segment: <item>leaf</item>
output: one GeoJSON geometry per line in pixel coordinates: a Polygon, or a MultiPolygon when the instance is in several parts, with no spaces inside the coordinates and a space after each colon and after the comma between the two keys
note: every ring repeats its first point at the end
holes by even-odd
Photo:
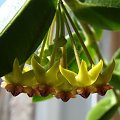
{"type": "Polygon", "coordinates": [[[94,27],[93,25],[92,30],[93,31],[95,38],[95,40],[100,41],[102,37],[103,30],[97,27],[94,27]]]}
{"type": "Polygon", "coordinates": [[[118,105],[116,103],[113,107],[112,105],[112,108],[103,115],[99,120],[110,120],[116,112],[118,108],[118,105]]]}
{"type": "Polygon", "coordinates": [[[87,120],[110,120],[107,118],[110,118],[114,113],[117,109],[118,108],[115,97],[116,96],[110,95],[106,97],[99,101],[96,106],[92,108],[92,109],[89,113],[87,117],[87,120]],[[111,115],[109,115],[110,112],[111,115]]]}
{"type": "Polygon", "coordinates": [[[40,102],[48,100],[53,98],[53,96],[51,95],[49,95],[45,97],[39,96],[34,96],[32,99],[33,102],[40,102]]]}
{"type": "Polygon", "coordinates": [[[85,2],[85,0],[80,0],[81,2],[85,2]]]}
{"type": "Polygon", "coordinates": [[[112,78],[109,83],[116,89],[119,89],[120,91],[120,76],[114,74],[113,73],[112,78]]]}
{"type": "Polygon", "coordinates": [[[115,65],[114,74],[115,74],[120,76],[120,59],[115,59],[115,65]]]}
{"type": "Polygon", "coordinates": [[[27,59],[37,48],[41,42],[49,28],[55,13],[57,0],[27,0],[23,6],[17,13],[15,16],[9,23],[5,28],[0,35],[0,76],[2,76],[6,74],[12,70],[12,68],[13,62],[15,58],[18,58],[20,64],[24,63],[27,59]]]}
{"type": "Polygon", "coordinates": [[[120,49],[118,49],[113,56],[113,58],[115,61],[115,65],[114,74],[120,76],[120,49]]]}
{"type": "Polygon", "coordinates": [[[120,49],[118,49],[113,56],[114,59],[120,59],[120,49]]]}
{"type": "Polygon", "coordinates": [[[110,7],[119,8],[120,6],[120,1],[118,0],[86,0],[83,2],[88,3],[94,5],[103,6],[110,7]]]}
{"type": "Polygon", "coordinates": [[[98,1],[92,0],[88,0],[84,2],[81,2],[77,0],[65,0],[65,1],[70,8],[74,14],[78,19],[79,20],[81,21],[82,20],[92,25],[93,26],[99,27],[103,29],[118,30],[120,29],[120,15],[119,17],[120,9],[120,1],[118,0],[96,0],[98,1]]]}

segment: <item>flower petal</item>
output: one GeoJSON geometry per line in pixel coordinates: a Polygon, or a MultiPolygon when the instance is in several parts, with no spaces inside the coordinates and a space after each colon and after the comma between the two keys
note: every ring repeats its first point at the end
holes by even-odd
{"type": "Polygon", "coordinates": [[[22,74],[24,75],[22,75],[23,79],[21,85],[29,87],[34,87],[32,86],[38,85],[38,83],[35,77],[34,71],[32,70],[30,70],[28,71],[22,74]]]}
{"type": "Polygon", "coordinates": [[[61,80],[61,84],[58,86],[56,87],[61,91],[66,91],[64,92],[73,90],[73,87],[67,80],[61,73],[60,70],[57,75],[57,76],[59,80],[60,82],[61,80]]]}
{"type": "Polygon", "coordinates": [[[87,66],[86,62],[82,60],[81,63],[79,70],[79,73],[78,74],[75,78],[78,83],[79,83],[79,87],[84,86],[90,85],[89,84],[90,80],[89,79],[88,71],[87,70],[87,66]]]}
{"type": "Polygon", "coordinates": [[[22,79],[22,71],[19,65],[19,62],[17,58],[14,60],[13,67],[13,71],[10,73],[6,75],[5,76],[5,80],[6,82],[16,84],[21,83],[22,79]]]}
{"type": "Polygon", "coordinates": [[[60,83],[61,85],[61,81],[59,81],[59,78],[58,80],[57,75],[59,71],[59,62],[55,62],[53,66],[46,72],[46,83],[49,85],[54,86],[54,87],[59,85],[60,83]]]}
{"type": "Polygon", "coordinates": [[[59,68],[61,73],[68,81],[72,86],[78,86],[78,84],[75,78],[76,75],[77,77],[77,74],[76,73],[69,70],[65,69],[60,65],[59,68]]]}
{"type": "Polygon", "coordinates": [[[99,63],[92,67],[92,69],[90,69],[88,73],[90,77],[91,81],[92,79],[93,84],[97,79],[102,69],[103,65],[103,61],[101,59],[99,63]]]}
{"type": "Polygon", "coordinates": [[[35,75],[36,79],[37,79],[38,83],[43,84],[45,83],[45,72],[46,72],[44,68],[36,61],[34,57],[33,57],[31,61],[32,65],[35,75]]]}
{"type": "Polygon", "coordinates": [[[96,85],[94,86],[99,85],[107,84],[111,79],[115,65],[115,61],[113,60],[111,64],[108,65],[105,69],[99,76],[95,83],[92,85],[96,85]]]}

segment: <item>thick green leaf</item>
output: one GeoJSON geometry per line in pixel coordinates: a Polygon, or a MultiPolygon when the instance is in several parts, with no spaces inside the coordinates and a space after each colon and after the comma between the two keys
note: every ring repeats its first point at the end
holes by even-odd
{"type": "Polygon", "coordinates": [[[120,78],[120,59],[115,59],[115,65],[114,74],[119,75],[120,78]]]}
{"type": "Polygon", "coordinates": [[[110,7],[119,8],[120,6],[120,0],[84,0],[85,3],[89,3],[93,5],[102,6],[110,7]]]}
{"type": "Polygon", "coordinates": [[[116,103],[113,107],[112,105],[112,108],[103,115],[99,120],[110,120],[117,111],[118,109],[118,105],[116,103]]]}
{"type": "Polygon", "coordinates": [[[92,30],[93,31],[95,38],[95,40],[100,41],[103,34],[102,35],[103,31],[103,30],[97,27],[94,27],[93,25],[92,30]]]}
{"type": "Polygon", "coordinates": [[[120,91],[120,76],[113,74],[112,77],[111,81],[110,79],[110,83],[115,89],[119,89],[120,91]]]}
{"type": "Polygon", "coordinates": [[[113,116],[113,113],[117,110],[115,106],[117,106],[118,108],[116,101],[116,99],[114,95],[110,95],[106,97],[99,101],[95,107],[93,108],[92,109],[89,113],[87,117],[87,120],[109,120],[107,119],[109,116],[112,117],[108,114],[111,113],[113,116]],[[106,119],[104,119],[105,116],[106,119]]]}
{"type": "Polygon", "coordinates": [[[114,59],[120,59],[120,49],[118,49],[113,56],[114,59]]]}
{"type": "Polygon", "coordinates": [[[120,9],[120,1],[118,0],[96,0],[98,1],[93,0],[89,0],[85,2],[81,2],[78,0],[65,0],[65,1],[67,4],[71,9],[75,15],[78,19],[78,20],[82,20],[94,26],[95,26],[99,27],[103,29],[118,30],[120,29],[120,15],[119,17],[120,9]]]}
{"type": "Polygon", "coordinates": [[[120,77],[120,49],[118,49],[113,56],[113,58],[115,61],[115,65],[114,74],[119,76],[117,77],[120,77]]]}
{"type": "Polygon", "coordinates": [[[34,96],[32,99],[33,102],[39,102],[51,99],[52,98],[54,97],[52,95],[48,95],[47,97],[38,96],[34,96]]]}
{"type": "Polygon", "coordinates": [[[57,0],[27,0],[26,2],[16,15],[10,22],[2,32],[1,34],[0,32],[0,76],[2,76],[6,74],[12,70],[12,68],[13,62],[16,57],[19,59],[20,64],[21,64],[26,61],[26,60],[37,48],[41,42],[45,35],[48,30],[53,18],[55,13],[57,0]]]}

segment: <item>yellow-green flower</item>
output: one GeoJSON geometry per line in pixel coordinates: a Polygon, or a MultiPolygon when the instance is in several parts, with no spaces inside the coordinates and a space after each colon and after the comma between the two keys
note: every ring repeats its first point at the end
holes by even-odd
{"type": "Polygon", "coordinates": [[[111,80],[113,72],[115,65],[115,61],[113,60],[104,70],[99,76],[98,78],[93,85],[94,86],[96,86],[105,85],[111,80]]]}
{"type": "Polygon", "coordinates": [[[19,65],[19,62],[17,58],[14,60],[13,67],[13,71],[10,73],[6,75],[5,76],[3,79],[4,81],[3,84],[2,84],[4,87],[5,85],[3,85],[4,84],[8,85],[6,84],[9,84],[20,85],[30,87],[37,85],[38,83],[35,78],[35,76],[33,70],[26,70],[28,71],[24,70],[24,72],[21,71],[23,71],[19,65]]]}
{"type": "Polygon", "coordinates": [[[103,96],[104,95],[106,94],[107,90],[113,89],[112,88],[112,87],[109,83],[110,79],[111,80],[113,72],[115,65],[115,61],[114,60],[101,72],[103,73],[100,73],[97,79],[89,88],[89,92],[94,93],[98,93],[98,94],[103,96]]]}
{"type": "Polygon", "coordinates": [[[64,77],[68,80],[69,83],[75,87],[84,87],[92,85],[97,79],[102,69],[103,65],[103,61],[101,59],[100,62],[97,64],[92,66],[92,67],[88,72],[87,67],[87,66],[86,62],[82,60],[81,63],[78,74],[75,73],[75,72],[65,69],[61,66],[59,66],[60,71],[64,77]]]}
{"type": "Polygon", "coordinates": [[[34,57],[32,59],[32,65],[35,75],[36,79],[39,83],[41,85],[45,85],[54,86],[55,87],[60,85],[61,84],[61,80],[60,82],[57,77],[57,73],[59,72],[59,62],[55,62],[54,64],[50,69],[46,70],[38,63],[34,57]]]}
{"type": "Polygon", "coordinates": [[[63,91],[61,90],[65,91],[69,91],[72,90],[73,87],[71,85],[61,73],[60,74],[59,67],[59,61],[54,63],[52,67],[50,69],[46,70],[38,63],[34,57],[32,59],[32,64],[35,74],[36,79],[39,83],[41,85],[46,85],[51,86],[57,89],[58,90],[63,91]]]}
{"type": "Polygon", "coordinates": [[[32,65],[35,76],[36,79],[39,84],[41,85],[45,84],[45,75],[46,71],[36,60],[34,56],[33,56],[31,60],[32,65]]]}
{"type": "Polygon", "coordinates": [[[64,92],[69,91],[71,91],[75,89],[67,80],[61,73],[60,70],[57,75],[57,76],[59,80],[60,82],[61,80],[61,84],[57,87],[60,91],[66,91],[64,92]]]}
{"type": "Polygon", "coordinates": [[[10,73],[6,75],[5,76],[5,81],[8,83],[19,84],[21,82],[22,78],[22,71],[19,65],[19,62],[17,58],[14,60],[13,67],[13,71],[10,73]]]}

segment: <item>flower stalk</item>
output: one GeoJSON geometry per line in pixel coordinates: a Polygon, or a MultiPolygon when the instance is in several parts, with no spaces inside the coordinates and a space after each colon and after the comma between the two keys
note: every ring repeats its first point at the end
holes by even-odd
{"type": "Polygon", "coordinates": [[[59,22],[60,24],[59,17],[59,11],[57,9],[56,14],[56,34],[54,42],[54,46],[52,56],[51,54],[50,66],[48,67],[51,67],[52,66],[54,62],[57,49],[57,42],[59,38],[59,27],[60,29],[59,22]]]}
{"type": "Polygon", "coordinates": [[[81,45],[83,48],[88,58],[90,63],[91,63],[91,65],[94,63],[85,45],[82,39],[82,38],[79,33],[75,25],[74,24],[74,23],[71,18],[63,3],[61,1],[61,5],[63,9],[71,24],[73,28],[76,33],[77,36],[80,41],[81,45]]]}
{"type": "Polygon", "coordinates": [[[67,30],[71,40],[74,51],[76,60],[77,62],[78,67],[79,69],[80,65],[79,55],[75,46],[74,37],[73,39],[72,33],[70,29],[69,25],[66,18],[65,14],[63,13],[64,20],[66,25],[67,30]]]}

